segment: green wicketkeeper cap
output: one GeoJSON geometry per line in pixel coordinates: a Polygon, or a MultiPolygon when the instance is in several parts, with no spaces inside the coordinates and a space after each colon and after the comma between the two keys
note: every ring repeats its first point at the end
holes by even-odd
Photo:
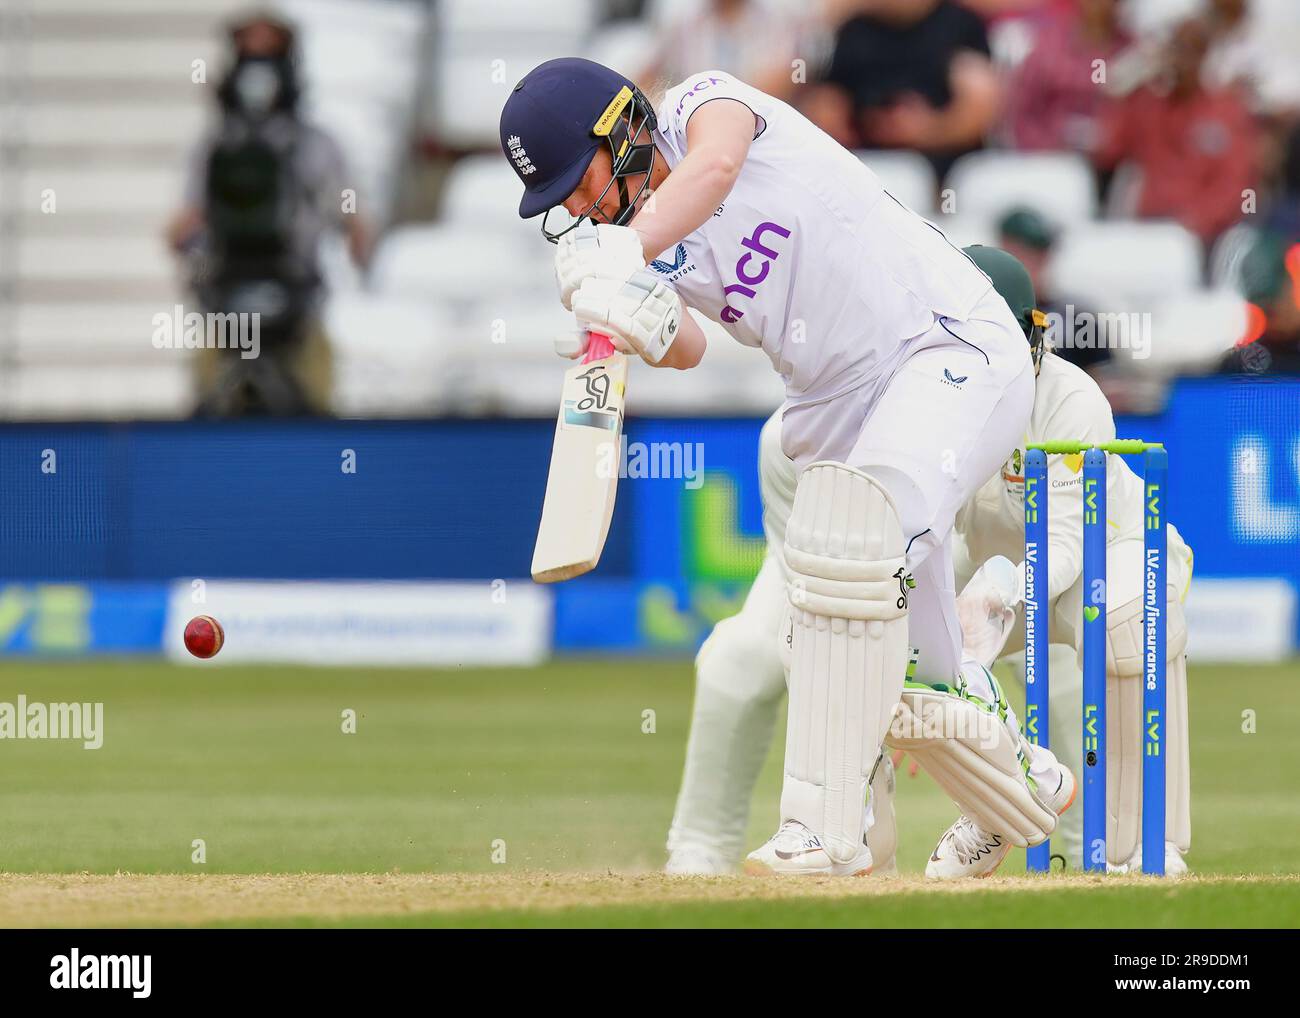
{"type": "Polygon", "coordinates": [[[962,249],[989,278],[995,289],[1004,299],[1021,325],[1030,346],[1032,360],[1036,374],[1046,348],[1044,333],[1048,318],[1038,309],[1036,295],[1032,280],[1025,266],[1011,254],[999,248],[980,245],[972,245],[962,249]]]}
{"type": "Polygon", "coordinates": [[[1040,328],[1046,324],[1046,318],[1037,307],[1036,295],[1032,281],[1024,265],[1012,255],[999,248],[980,245],[971,245],[963,250],[989,278],[994,287],[1010,307],[1023,329],[1027,338],[1031,338],[1035,327],[1040,328]]]}

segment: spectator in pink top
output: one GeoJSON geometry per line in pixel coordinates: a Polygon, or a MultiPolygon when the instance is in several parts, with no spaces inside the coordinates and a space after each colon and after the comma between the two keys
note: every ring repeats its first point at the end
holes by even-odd
{"type": "Polygon", "coordinates": [[[1240,89],[1205,87],[1201,74],[1210,38],[1205,23],[1195,19],[1180,24],[1171,40],[1160,79],[1131,93],[1110,109],[1104,120],[1096,161],[1102,170],[1111,170],[1124,160],[1133,163],[1141,173],[1135,210],[1138,217],[1176,219],[1208,244],[1243,216],[1244,191],[1255,186],[1258,151],[1256,127],[1240,89]]]}
{"type": "Polygon", "coordinates": [[[1097,61],[1108,62],[1130,43],[1119,21],[1120,0],[1075,0],[1052,9],[1040,22],[1033,48],[1014,74],[1008,92],[1006,119],[1010,145],[1021,150],[1061,150],[1090,151],[1096,146],[1098,117],[1109,100],[1105,87],[1107,66],[1099,71],[1097,61]]]}

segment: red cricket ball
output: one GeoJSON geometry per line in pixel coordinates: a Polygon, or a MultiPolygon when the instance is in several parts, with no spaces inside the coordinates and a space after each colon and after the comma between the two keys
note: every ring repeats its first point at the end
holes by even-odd
{"type": "Polygon", "coordinates": [[[190,620],[185,627],[184,642],[190,653],[199,658],[207,659],[216,655],[224,644],[224,631],[220,623],[213,616],[201,615],[190,620]]]}

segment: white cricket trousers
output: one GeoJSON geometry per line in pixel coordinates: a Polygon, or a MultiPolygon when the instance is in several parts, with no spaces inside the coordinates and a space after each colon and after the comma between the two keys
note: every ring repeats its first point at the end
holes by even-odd
{"type": "Polygon", "coordinates": [[[917,584],[910,596],[909,639],[917,658],[916,679],[950,684],[961,668],[961,630],[956,611],[951,532],[957,511],[1000,467],[1025,436],[1034,400],[1034,377],[1027,339],[1002,298],[991,288],[973,315],[963,322],[939,317],[925,334],[908,341],[911,351],[887,380],[818,403],[788,408],[783,418],[783,449],[800,471],[816,460],[835,460],[867,472],[880,481],[893,498],[907,542],[906,564],[917,584]]]}

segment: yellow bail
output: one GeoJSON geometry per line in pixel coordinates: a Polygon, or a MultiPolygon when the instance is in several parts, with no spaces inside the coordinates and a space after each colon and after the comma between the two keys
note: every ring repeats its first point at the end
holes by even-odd
{"type": "Polygon", "coordinates": [[[630,87],[624,86],[610,103],[597,121],[593,128],[593,134],[598,137],[608,136],[617,118],[633,97],[633,92],[630,87]]]}
{"type": "Polygon", "coordinates": [[[1041,310],[1033,309],[1031,313],[1031,316],[1033,324],[1040,327],[1046,327],[1048,320],[1046,315],[1041,310]]]}

